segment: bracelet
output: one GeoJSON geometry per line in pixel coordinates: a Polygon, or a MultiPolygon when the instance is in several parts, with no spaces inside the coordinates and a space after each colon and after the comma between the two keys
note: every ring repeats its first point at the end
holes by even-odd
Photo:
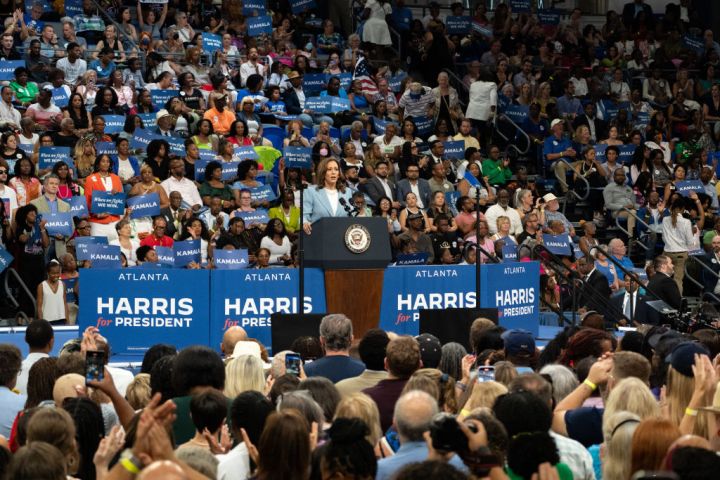
{"type": "Polygon", "coordinates": [[[685,410],[685,415],[693,417],[697,417],[698,413],[698,410],[688,407],[685,410]]]}
{"type": "Polygon", "coordinates": [[[467,385],[463,383],[458,381],[457,383],[456,381],[456,387],[460,389],[461,391],[465,392],[467,389],[467,385]]]}
{"type": "Polygon", "coordinates": [[[469,416],[472,412],[470,410],[463,408],[462,410],[461,408],[460,414],[464,417],[465,417],[469,416]]]}
{"type": "Polygon", "coordinates": [[[119,462],[124,469],[130,473],[137,475],[140,473],[140,469],[128,458],[122,458],[119,462]]]}
{"type": "Polygon", "coordinates": [[[597,385],[588,379],[585,379],[582,383],[591,389],[591,391],[595,391],[597,389],[597,385]]]}

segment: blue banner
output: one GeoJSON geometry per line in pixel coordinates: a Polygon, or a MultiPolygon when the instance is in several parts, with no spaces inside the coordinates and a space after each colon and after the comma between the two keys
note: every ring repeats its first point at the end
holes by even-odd
{"type": "Polygon", "coordinates": [[[256,37],[265,34],[272,34],[273,29],[271,17],[267,15],[258,16],[252,17],[247,18],[247,29],[248,35],[252,37],[256,37]]]}
{"type": "Polygon", "coordinates": [[[344,111],[350,111],[351,107],[349,99],[345,98],[335,97],[331,97],[331,113],[336,113],[344,111]]]}
{"type": "MultiPolygon", "coordinates": [[[[224,331],[233,326],[242,326],[247,332],[249,337],[254,338],[270,349],[271,341],[271,315],[275,313],[298,313],[298,298],[297,298],[299,275],[297,269],[285,268],[276,269],[235,271],[225,270],[213,270],[211,276],[212,297],[210,311],[210,344],[216,348],[220,345],[224,331]]],[[[305,272],[305,296],[302,304],[304,313],[324,313],[326,309],[324,277],[323,270],[307,268],[305,272]]]]}
{"type": "Polygon", "coordinates": [[[259,156],[257,152],[253,146],[235,146],[234,148],[233,155],[237,157],[241,161],[250,159],[254,160],[258,160],[259,156]]]}
{"type": "Polygon", "coordinates": [[[70,237],[74,230],[74,225],[71,213],[64,212],[62,213],[54,213],[44,214],[42,219],[46,221],[45,227],[49,236],[57,235],[61,235],[65,237],[70,237]]]}
{"type": "MultiPolygon", "coordinates": [[[[140,149],[145,151],[152,140],[159,139],[165,139],[168,137],[164,137],[156,133],[154,133],[148,128],[144,129],[136,129],[132,140],[130,143],[130,147],[133,149],[140,149]]],[[[146,123],[146,128],[148,125],[146,123]]]]}
{"type": "Polygon", "coordinates": [[[123,193],[114,193],[105,191],[95,190],[92,193],[92,200],[90,208],[91,213],[96,214],[100,214],[105,213],[113,215],[123,215],[125,211],[125,205],[126,195],[123,193]]]}
{"type": "Polygon", "coordinates": [[[307,97],[305,104],[305,109],[312,111],[314,113],[331,113],[332,101],[330,97],[307,97]]]}
{"type": "Polygon", "coordinates": [[[52,168],[57,162],[63,161],[69,165],[69,168],[74,168],[74,165],[72,161],[71,151],[70,147],[46,147],[44,146],[39,149],[38,165],[40,169],[52,168]]]}
{"type": "Polygon", "coordinates": [[[292,13],[297,15],[305,11],[317,8],[315,0],[290,0],[290,4],[292,13]]]}
{"type": "Polygon", "coordinates": [[[433,131],[435,123],[434,118],[430,117],[419,116],[414,118],[417,130],[417,134],[421,137],[427,137],[431,135],[433,131]]]}
{"type": "Polygon", "coordinates": [[[14,258],[4,247],[0,246],[0,273],[4,271],[5,269],[9,268],[12,263],[14,258]]]}
{"type": "Polygon", "coordinates": [[[213,34],[208,32],[202,32],[203,51],[208,53],[213,54],[217,51],[222,49],[222,36],[217,34],[213,34]]]}
{"type": "MultiPolygon", "coordinates": [[[[117,156],[117,148],[115,143],[111,142],[96,142],[95,145],[96,152],[98,155],[105,154],[113,156],[117,156]]],[[[106,132],[107,134],[107,127],[106,132]]]]}
{"type": "Polygon", "coordinates": [[[267,10],[266,7],[265,0],[243,0],[243,15],[250,17],[257,15],[265,15],[267,10]]]}
{"type": "MultiPolygon", "coordinates": [[[[382,296],[381,313],[379,328],[400,334],[417,335],[420,309],[476,308],[475,283],[475,266],[468,266],[430,266],[389,268],[385,271],[382,296]]],[[[539,264],[535,262],[506,264],[486,264],[481,266],[481,283],[482,287],[480,308],[498,308],[500,324],[507,328],[525,328],[537,335],[539,318],[539,264]]]]}
{"type": "Polygon", "coordinates": [[[518,13],[528,13],[531,11],[530,4],[530,0],[510,0],[510,6],[513,14],[518,13]]]}
{"type": "Polygon", "coordinates": [[[697,193],[704,193],[704,186],[700,180],[685,180],[683,181],[675,181],[676,192],[685,197],[689,197],[690,193],[694,192],[697,193]]]}
{"type": "Polygon", "coordinates": [[[276,195],[272,189],[269,185],[263,185],[263,186],[250,189],[253,202],[270,202],[276,199],[276,195]]]}
{"type": "Polygon", "coordinates": [[[160,201],[158,193],[150,193],[150,194],[135,196],[127,199],[127,206],[131,208],[130,218],[133,219],[145,217],[152,217],[160,214],[160,201]]]}
{"type": "Polygon", "coordinates": [[[529,114],[529,105],[509,105],[505,110],[504,114],[516,123],[521,124],[528,118],[529,114]]]}
{"type": "MultiPolygon", "coordinates": [[[[152,104],[159,108],[163,108],[167,101],[178,96],[180,91],[176,90],[168,89],[162,90],[155,89],[150,91],[152,104]]],[[[207,33],[203,32],[203,41],[207,33]]]]}
{"type": "Polygon", "coordinates": [[[460,159],[460,160],[464,159],[465,149],[465,142],[461,140],[459,141],[448,141],[444,142],[444,149],[445,157],[452,160],[460,159]]]}
{"type": "Polygon", "coordinates": [[[472,24],[472,20],[470,16],[446,16],[446,32],[451,35],[457,34],[460,35],[465,35],[471,32],[472,24]]]}
{"type": "Polygon", "coordinates": [[[173,247],[166,247],[158,246],[154,248],[158,258],[158,263],[166,266],[173,267],[175,266],[175,259],[173,247]]]}
{"type": "Polygon", "coordinates": [[[538,21],[542,25],[558,25],[560,21],[560,14],[557,10],[547,9],[542,9],[537,12],[538,21]]]}
{"type": "Polygon", "coordinates": [[[239,270],[247,268],[249,264],[248,255],[248,251],[244,249],[238,250],[229,250],[219,249],[214,251],[214,260],[215,268],[221,270],[239,270]]]}
{"type": "Polygon", "coordinates": [[[52,90],[52,101],[57,107],[62,108],[67,107],[69,102],[69,97],[64,87],[61,86],[52,90]]]}
{"type": "Polygon", "coordinates": [[[312,168],[312,148],[308,147],[300,147],[286,146],[284,149],[284,160],[285,168],[297,168],[308,169],[312,168]]]}
{"type": "Polygon", "coordinates": [[[177,241],[173,243],[174,261],[175,268],[183,268],[192,262],[199,263],[201,262],[201,239],[193,240],[177,241]]]}
{"type": "Polygon", "coordinates": [[[318,94],[325,89],[329,79],[329,75],[324,73],[306,73],[303,77],[303,88],[308,96],[318,94]]]}
{"type": "Polygon", "coordinates": [[[70,206],[70,212],[73,216],[82,218],[88,216],[88,211],[87,206],[86,197],[82,196],[74,196],[65,200],[70,206]]]}
{"type": "Polygon", "coordinates": [[[120,355],[141,354],[151,346],[160,343],[169,343],[180,349],[192,345],[209,345],[209,333],[207,317],[209,309],[209,272],[204,270],[140,269],[127,270],[81,270],[81,282],[80,301],[83,306],[80,310],[79,321],[81,331],[89,326],[97,327],[113,348],[113,352],[120,355]]]}
{"type": "Polygon", "coordinates": [[[555,255],[571,256],[573,251],[573,246],[570,238],[567,234],[555,235],[543,234],[543,242],[546,248],[555,255]]]}
{"type": "Polygon", "coordinates": [[[87,246],[88,259],[91,263],[91,268],[96,269],[117,269],[121,268],[121,246],[101,244],[91,244],[87,246]]]}
{"type": "Polygon", "coordinates": [[[233,214],[234,217],[238,217],[243,219],[246,227],[257,224],[267,224],[269,218],[267,210],[263,209],[257,209],[252,212],[237,212],[233,214]]]}
{"type": "Polygon", "coordinates": [[[415,252],[417,253],[403,254],[398,254],[395,265],[398,266],[421,265],[424,265],[428,263],[429,255],[427,252],[415,252]]]}
{"type": "Polygon", "coordinates": [[[107,245],[108,241],[107,237],[98,237],[89,236],[85,237],[77,237],[73,240],[75,245],[76,255],[76,261],[82,261],[89,260],[90,258],[89,246],[98,244],[103,245],[107,245]]]}
{"type": "Polygon", "coordinates": [[[14,70],[19,67],[25,67],[26,65],[25,60],[13,60],[7,61],[0,62],[0,81],[10,81],[14,80],[14,70]]]}
{"type": "Polygon", "coordinates": [[[109,135],[118,134],[122,132],[125,124],[126,117],[122,115],[102,115],[102,117],[105,121],[105,133],[109,135]]]}

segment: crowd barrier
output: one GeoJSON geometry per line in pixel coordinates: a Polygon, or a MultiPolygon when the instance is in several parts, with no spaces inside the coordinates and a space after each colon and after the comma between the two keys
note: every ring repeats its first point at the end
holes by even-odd
{"type": "MultiPolygon", "coordinates": [[[[199,270],[130,268],[126,269],[82,269],[80,276],[80,301],[79,324],[81,330],[89,326],[97,326],[109,340],[116,355],[137,355],[155,343],[169,343],[181,347],[202,343],[218,350],[224,330],[235,325],[243,326],[250,336],[259,340],[271,350],[271,315],[275,313],[298,313],[298,269],[199,270]]],[[[388,267],[384,276],[379,324],[380,328],[400,334],[417,335],[420,309],[472,308],[476,306],[475,283],[475,266],[453,266],[418,266],[388,267]]],[[[480,308],[498,308],[499,323],[506,328],[525,328],[537,337],[539,332],[539,265],[536,261],[482,265],[480,308]]],[[[325,285],[323,271],[319,269],[305,269],[304,313],[326,313],[325,285]]],[[[357,285],[357,295],[363,295],[363,285],[357,285]]]]}

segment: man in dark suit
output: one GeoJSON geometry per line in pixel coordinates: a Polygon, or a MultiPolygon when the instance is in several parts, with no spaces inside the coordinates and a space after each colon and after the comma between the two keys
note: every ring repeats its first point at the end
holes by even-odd
{"type": "Polygon", "coordinates": [[[673,308],[679,310],[682,305],[682,298],[676,282],[673,279],[674,269],[672,261],[667,255],[658,255],[654,260],[655,275],[649,281],[647,287],[647,296],[649,300],[662,300],[673,308]]]}
{"type": "Polygon", "coordinates": [[[420,173],[420,168],[416,165],[409,165],[406,170],[406,177],[397,183],[397,200],[402,206],[406,205],[405,199],[408,193],[412,192],[416,194],[418,201],[418,206],[423,209],[427,209],[431,204],[431,188],[428,181],[419,177],[420,173]]]}
{"type": "Polygon", "coordinates": [[[400,208],[400,204],[394,200],[397,196],[397,189],[395,185],[389,177],[390,167],[388,161],[383,159],[384,160],[379,160],[375,166],[375,176],[370,179],[364,186],[365,191],[374,203],[376,206],[382,197],[389,197],[393,203],[393,208],[400,208]]]}
{"type": "Polygon", "coordinates": [[[625,274],[624,281],[624,292],[617,293],[610,298],[611,304],[615,313],[613,320],[617,320],[617,323],[623,326],[627,325],[634,326],[632,321],[639,323],[645,323],[646,313],[647,306],[645,302],[645,297],[638,292],[638,284],[625,274]]]}
{"type": "Polygon", "coordinates": [[[582,285],[579,294],[578,306],[583,307],[587,310],[594,310],[600,313],[607,319],[612,318],[613,314],[609,301],[611,293],[607,277],[595,268],[594,263],[592,258],[582,257],[577,261],[578,271],[582,276],[582,285]]]}
{"type": "Polygon", "coordinates": [[[182,198],[180,192],[174,191],[169,194],[170,206],[161,210],[159,215],[166,220],[167,224],[165,231],[166,235],[174,239],[178,238],[181,232],[179,231],[188,211],[181,208],[182,198]]]}
{"type": "Polygon", "coordinates": [[[597,118],[594,104],[590,102],[584,106],[584,111],[582,115],[578,115],[574,120],[572,124],[574,131],[580,126],[583,125],[587,126],[590,131],[591,140],[596,143],[607,138],[607,133],[608,131],[606,122],[597,118]]]}
{"type": "Polygon", "coordinates": [[[702,270],[702,278],[704,286],[704,294],[714,294],[720,298],[720,294],[716,293],[715,292],[718,286],[720,271],[720,235],[714,235],[712,242],[712,251],[704,256],[698,257],[700,261],[708,267],[711,271],[704,268],[702,270]]]}
{"type": "Polygon", "coordinates": [[[645,15],[645,21],[647,26],[652,27],[654,22],[653,11],[651,6],[644,3],[644,0],[634,0],[634,2],[625,4],[622,13],[622,22],[629,31],[632,27],[634,22],[638,14],[642,11],[645,15]]]}

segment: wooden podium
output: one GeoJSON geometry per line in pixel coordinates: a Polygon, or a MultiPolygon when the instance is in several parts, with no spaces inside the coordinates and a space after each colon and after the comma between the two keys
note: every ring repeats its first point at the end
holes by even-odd
{"type": "Polygon", "coordinates": [[[311,235],[304,235],[305,266],[323,268],[325,272],[326,305],[328,313],[343,313],[353,320],[354,338],[360,338],[367,330],[378,327],[382,294],[382,288],[385,268],[392,260],[387,222],[384,218],[336,218],[322,219],[314,223],[311,235]]]}

